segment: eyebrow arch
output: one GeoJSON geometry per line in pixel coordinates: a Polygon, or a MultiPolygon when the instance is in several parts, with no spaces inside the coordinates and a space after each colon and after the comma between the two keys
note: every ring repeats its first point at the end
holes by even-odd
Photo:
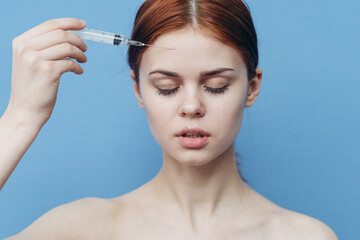
{"type": "Polygon", "coordinates": [[[200,74],[201,77],[205,77],[217,75],[223,72],[230,71],[235,71],[234,69],[228,68],[219,68],[217,69],[216,69],[208,71],[202,71],[200,74]]]}
{"type": "Polygon", "coordinates": [[[155,70],[149,73],[149,76],[153,74],[159,73],[160,74],[172,77],[179,77],[179,75],[177,73],[164,70],[160,69],[156,70],[155,70]]]}
{"type": "MultiPolygon", "coordinates": [[[[203,77],[213,76],[221,73],[227,71],[235,71],[234,69],[228,68],[220,68],[216,69],[207,71],[202,71],[200,74],[200,75],[203,79],[203,77]]],[[[158,73],[164,75],[171,77],[175,77],[179,78],[180,76],[180,75],[174,72],[169,71],[160,69],[158,69],[149,73],[149,77],[152,74],[158,73]]]]}

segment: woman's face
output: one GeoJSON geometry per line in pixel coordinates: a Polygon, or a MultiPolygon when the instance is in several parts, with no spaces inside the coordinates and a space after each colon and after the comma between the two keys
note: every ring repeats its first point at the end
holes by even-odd
{"type": "Polygon", "coordinates": [[[165,158],[172,158],[188,166],[203,166],[225,153],[232,146],[241,127],[244,108],[252,105],[255,99],[248,99],[248,82],[246,65],[238,51],[189,27],[185,29],[162,35],[153,45],[176,48],[173,50],[169,50],[152,47],[148,48],[142,56],[139,73],[139,85],[135,84],[135,93],[141,107],[145,109],[152,134],[162,148],[165,158]]]}

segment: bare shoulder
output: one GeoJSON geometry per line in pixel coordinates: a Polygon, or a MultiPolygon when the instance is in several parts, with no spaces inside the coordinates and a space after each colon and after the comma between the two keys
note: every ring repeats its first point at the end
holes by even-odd
{"type": "Polygon", "coordinates": [[[106,230],[111,226],[111,224],[114,212],[114,205],[111,200],[96,198],[86,198],[62,205],[51,210],[46,213],[38,219],[22,232],[14,236],[7,239],[8,240],[15,240],[20,239],[24,240],[31,239],[83,239],[78,236],[86,237],[85,235],[91,236],[98,239],[105,239],[109,236],[105,235],[111,232],[106,230]],[[97,229],[102,228],[101,236],[99,236],[97,229]]]}
{"type": "Polygon", "coordinates": [[[274,226],[270,239],[283,240],[301,240],[305,239],[310,240],[338,240],[338,238],[332,229],[324,223],[316,219],[306,215],[284,209],[282,212],[275,217],[274,226]]]}

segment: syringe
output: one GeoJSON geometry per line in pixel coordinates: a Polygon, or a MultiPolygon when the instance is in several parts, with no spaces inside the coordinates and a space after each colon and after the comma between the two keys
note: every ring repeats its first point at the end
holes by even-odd
{"type": "Polygon", "coordinates": [[[68,30],[68,32],[74,33],[84,40],[92,41],[101,43],[110,44],[116,46],[124,47],[125,45],[129,45],[141,47],[148,46],[167,49],[170,50],[175,50],[172,48],[170,48],[153,45],[146,44],[138,41],[126,39],[125,35],[113,33],[106,32],[92,29],[84,28],[84,29],[77,31],[68,30]]]}

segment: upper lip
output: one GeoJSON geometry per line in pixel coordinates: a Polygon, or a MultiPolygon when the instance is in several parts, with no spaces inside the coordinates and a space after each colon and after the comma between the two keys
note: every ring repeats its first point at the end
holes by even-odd
{"type": "Polygon", "coordinates": [[[210,136],[210,134],[199,128],[190,128],[186,127],[182,129],[183,130],[179,132],[176,134],[176,138],[177,137],[181,136],[187,133],[193,133],[200,134],[204,136],[210,136]]]}

